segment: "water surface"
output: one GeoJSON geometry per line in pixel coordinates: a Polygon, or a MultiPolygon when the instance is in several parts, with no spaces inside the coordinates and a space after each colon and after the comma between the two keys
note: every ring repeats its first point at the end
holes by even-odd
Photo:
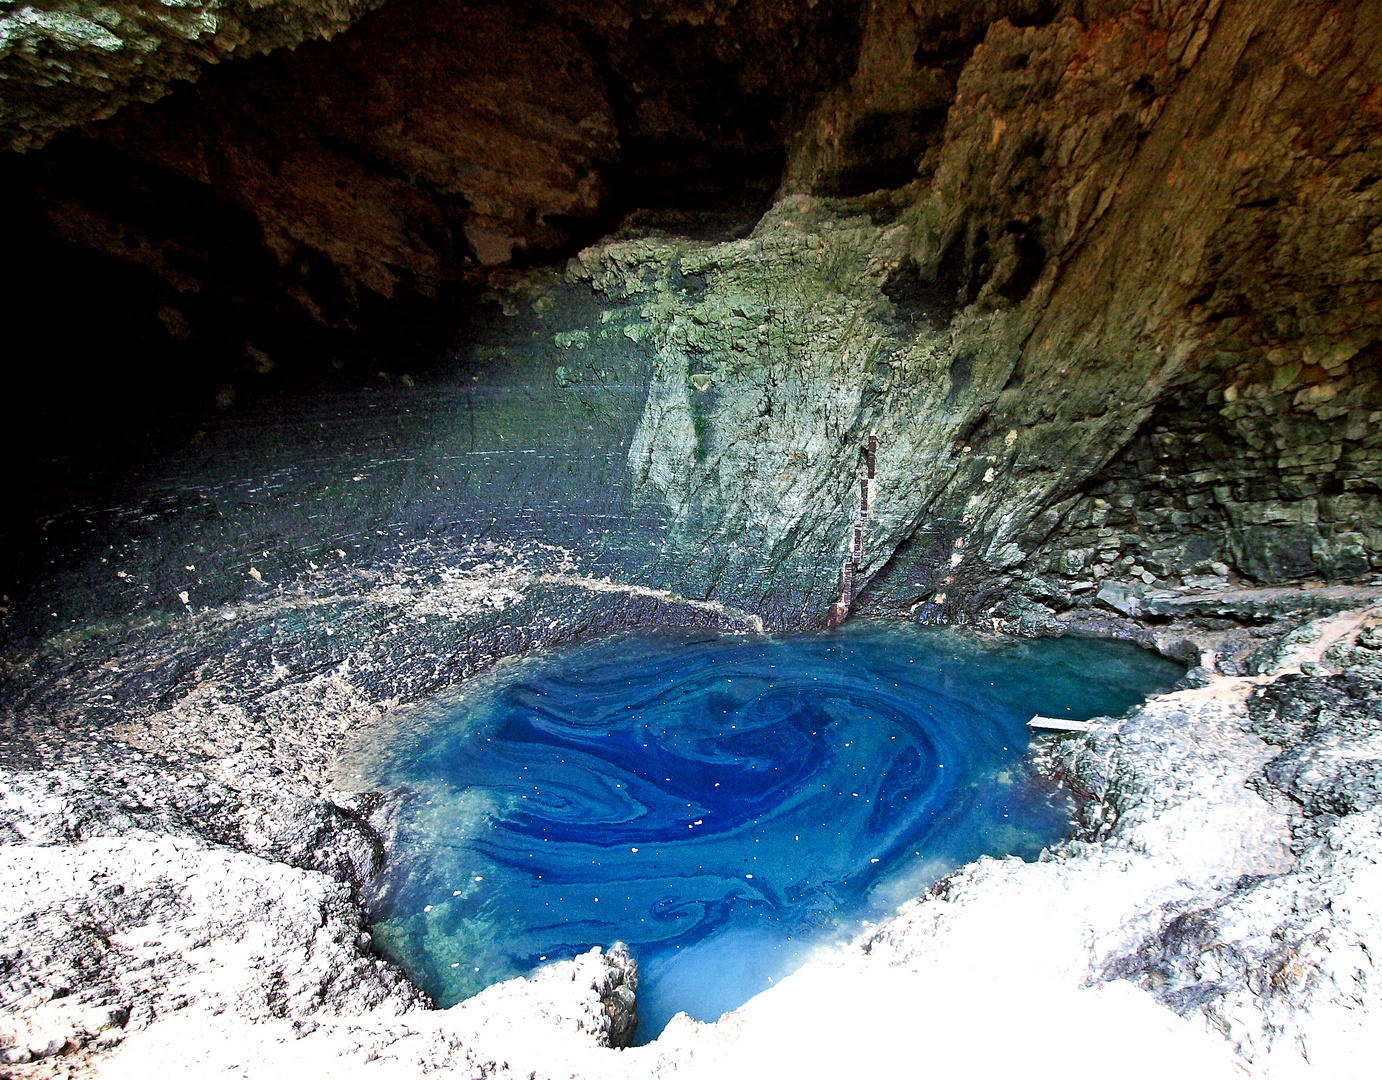
{"type": "Polygon", "coordinates": [[[1034,713],[1075,718],[1118,713],[1180,677],[1181,667],[1130,645],[1067,639],[1001,643],[945,629],[861,621],[834,633],[772,638],[662,632],[626,634],[502,663],[454,695],[402,713],[389,727],[371,729],[343,759],[342,781],[355,789],[406,786],[411,791],[387,873],[371,898],[376,946],[445,1006],[540,964],[619,939],[629,943],[642,967],[640,1040],[654,1037],[677,1010],[711,1021],[788,973],[820,945],[846,937],[953,868],[982,854],[1033,857],[1070,829],[1070,797],[1030,774],[1026,722],[1034,713]]]}

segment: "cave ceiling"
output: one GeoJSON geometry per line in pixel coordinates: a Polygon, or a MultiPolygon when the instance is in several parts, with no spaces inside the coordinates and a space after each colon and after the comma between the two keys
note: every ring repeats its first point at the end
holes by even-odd
{"type": "Polygon", "coordinates": [[[379,5],[283,3],[255,6],[253,18],[214,3],[195,10],[222,31],[203,42],[184,27],[155,34],[138,4],[119,25],[126,37],[145,26],[144,61],[137,71],[112,59],[137,51],[132,43],[111,50],[41,33],[49,23],[35,15],[8,46],[4,122],[13,148],[2,165],[6,195],[20,209],[7,292],[29,311],[79,301],[106,339],[111,322],[156,354],[195,338],[206,363],[226,363],[246,349],[278,355],[304,346],[348,356],[436,343],[418,328],[438,323],[438,310],[498,269],[553,264],[623,224],[711,236],[745,233],[782,187],[846,196],[908,183],[938,142],[960,69],[995,17],[1050,21],[1059,5],[1027,0],[978,4],[860,4],[858,0],[610,2],[539,0],[524,4],[395,0],[379,5]]]}

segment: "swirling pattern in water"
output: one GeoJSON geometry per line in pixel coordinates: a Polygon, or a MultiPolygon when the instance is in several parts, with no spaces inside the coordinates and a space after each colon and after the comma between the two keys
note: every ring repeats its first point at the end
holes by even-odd
{"type": "Polygon", "coordinates": [[[1025,722],[1035,711],[1080,716],[1122,709],[1178,676],[1179,668],[1146,654],[1092,642],[993,647],[950,634],[865,626],[840,634],[779,640],[655,635],[624,636],[513,664],[472,685],[462,699],[427,712],[348,766],[377,784],[408,784],[416,793],[387,878],[374,899],[377,942],[444,1004],[550,959],[618,939],[629,941],[645,970],[640,1002],[645,1038],[681,1007],[708,1020],[762,989],[814,944],[895,902],[956,864],[984,853],[1033,855],[1068,828],[1070,804],[1024,771],[1025,722]]]}

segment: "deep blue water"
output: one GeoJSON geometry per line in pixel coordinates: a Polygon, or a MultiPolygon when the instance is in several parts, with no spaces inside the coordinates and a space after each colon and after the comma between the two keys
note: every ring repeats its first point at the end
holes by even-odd
{"type": "Polygon", "coordinates": [[[655,1037],[677,1010],[711,1021],[788,973],[820,945],[841,938],[981,853],[1031,858],[1068,831],[1073,807],[1068,795],[1030,775],[1026,721],[1035,713],[1080,719],[1122,711],[1180,677],[1182,667],[1132,646],[1072,639],[997,642],[950,630],[861,621],[827,634],[773,638],[660,632],[622,635],[502,663],[456,695],[404,713],[343,758],[342,780],[355,788],[407,786],[410,790],[388,872],[371,898],[376,946],[445,1006],[537,965],[617,940],[628,941],[642,967],[640,1041],[655,1037]]]}

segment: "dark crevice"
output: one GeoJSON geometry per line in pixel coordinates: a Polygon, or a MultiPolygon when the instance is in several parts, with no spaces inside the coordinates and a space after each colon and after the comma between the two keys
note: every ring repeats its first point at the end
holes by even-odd
{"type": "Polygon", "coordinates": [[[1046,252],[1037,230],[1040,224],[1039,219],[1031,223],[1013,222],[1006,227],[1006,235],[1012,238],[1013,253],[1016,261],[1015,266],[999,289],[999,293],[1010,301],[1017,302],[1025,298],[1035,284],[1045,266],[1046,252]]]}
{"type": "Polygon", "coordinates": [[[835,197],[858,197],[875,191],[899,188],[916,178],[920,159],[931,146],[938,145],[942,137],[949,107],[948,102],[902,111],[868,113],[854,123],[840,141],[840,157],[846,164],[829,171],[813,186],[818,194],[835,197]]]}
{"type": "Polygon", "coordinates": [[[910,260],[888,277],[881,289],[893,304],[898,318],[907,325],[934,329],[948,324],[958,311],[953,290],[948,290],[942,283],[925,281],[916,263],[910,260]]]}

